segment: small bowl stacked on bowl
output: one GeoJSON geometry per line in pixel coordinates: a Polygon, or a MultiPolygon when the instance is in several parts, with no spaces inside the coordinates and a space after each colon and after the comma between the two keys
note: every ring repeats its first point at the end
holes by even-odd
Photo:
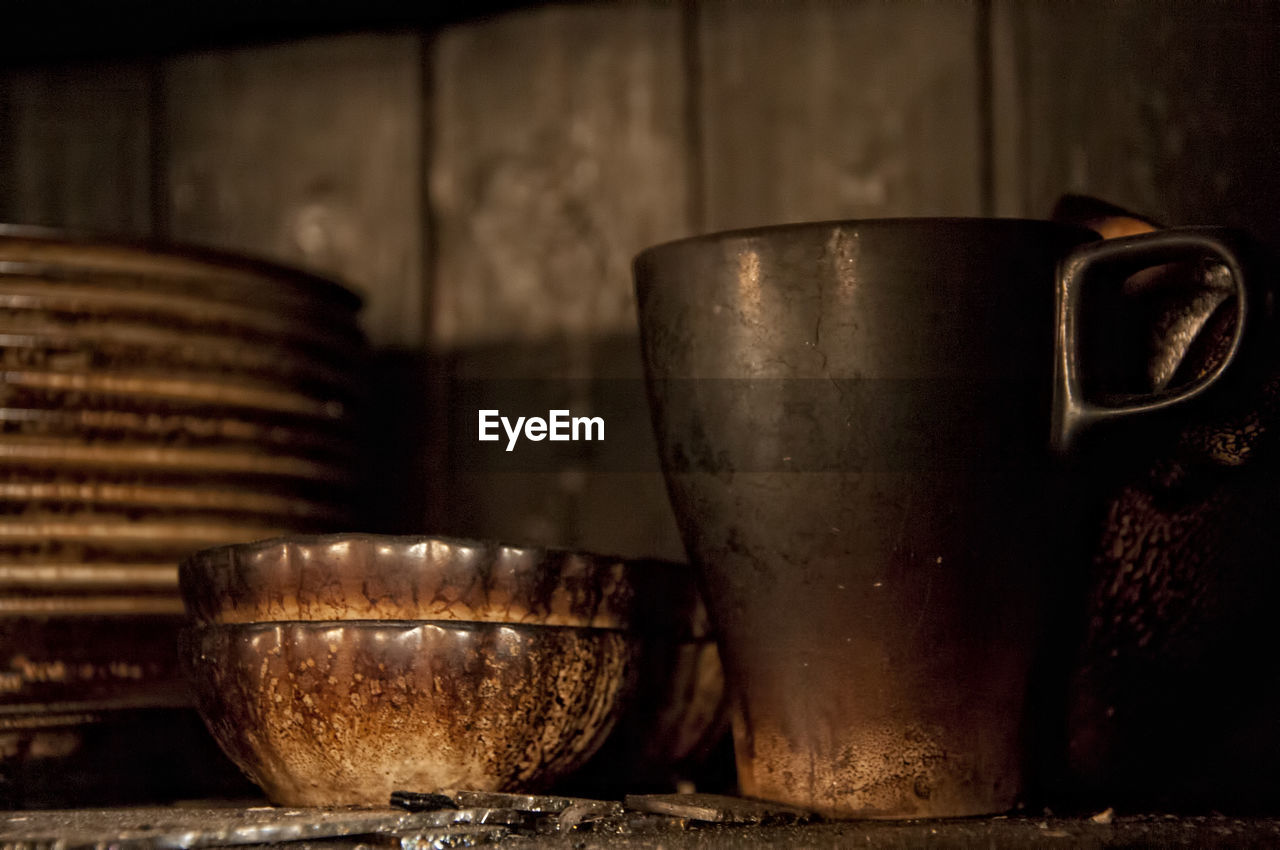
{"type": "Polygon", "coordinates": [[[180,566],[180,585],[190,619],[182,651],[203,717],[224,750],[275,802],[287,805],[386,805],[392,790],[542,790],[586,762],[606,737],[627,703],[643,642],[633,625],[664,587],[690,578],[676,565],[436,537],[349,535],[283,538],[203,551],[180,566]]]}

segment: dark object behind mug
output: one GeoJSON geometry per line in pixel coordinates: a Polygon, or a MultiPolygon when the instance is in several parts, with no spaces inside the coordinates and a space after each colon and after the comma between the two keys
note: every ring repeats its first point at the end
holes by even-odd
{"type": "MultiPolygon", "coordinates": [[[[1079,565],[1085,584],[1085,626],[1070,678],[1066,784],[1057,790],[1072,792],[1082,805],[1272,811],[1280,798],[1280,658],[1272,649],[1280,582],[1274,555],[1280,548],[1280,360],[1272,339],[1250,375],[1209,404],[1162,428],[1146,431],[1144,442],[1093,460],[1095,468],[1088,499],[1096,512],[1083,531],[1089,549],[1079,565]]],[[[1113,337],[1139,341],[1127,349],[1127,364],[1112,351],[1113,374],[1124,373],[1129,390],[1149,392],[1186,383],[1214,368],[1222,359],[1238,318],[1220,265],[1183,262],[1130,281],[1112,302],[1113,337]]],[[[1075,197],[1055,211],[1056,218],[1129,233],[1158,226],[1121,211],[1075,197]]]]}
{"type": "MultiPolygon", "coordinates": [[[[1049,582],[1069,560],[1053,541],[1060,509],[1051,498],[1051,434],[1069,445],[1079,429],[1113,416],[1078,393],[1076,363],[1053,372],[1077,346],[1077,321],[1089,305],[1077,297],[1091,267],[1163,262],[1172,241],[1149,257],[1136,242],[1094,250],[1092,231],[1042,222],[923,219],[802,225],[708,236],[649,249],[635,262],[643,347],[663,465],[686,546],[700,568],[740,707],[734,735],[743,792],[842,816],[950,816],[1007,810],[1025,791],[1027,685],[1053,601],[1049,582]],[[1065,257],[1071,261],[1055,287],[1056,266],[1065,257]]],[[[1229,249],[1202,234],[1187,239],[1233,262],[1229,249]]],[[[1152,397],[1129,405],[1138,411],[1174,402],[1174,397],[1152,397]]],[[[1222,374],[1218,368],[1190,386],[1197,393],[1222,374]]],[[[1229,339],[1235,354],[1243,335],[1229,339]]]]}

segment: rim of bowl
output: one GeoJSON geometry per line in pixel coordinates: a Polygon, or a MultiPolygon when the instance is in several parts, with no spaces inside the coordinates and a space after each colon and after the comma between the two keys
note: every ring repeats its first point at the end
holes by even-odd
{"type": "Polygon", "coordinates": [[[493,623],[659,631],[691,638],[705,637],[710,630],[690,565],[648,558],[628,558],[555,547],[520,545],[444,535],[386,535],[354,532],[322,535],[291,535],[206,549],[190,555],[179,565],[179,584],[188,615],[197,623],[408,621],[493,623]]]}
{"type": "Polygon", "coordinates": [[[276,629],[315,632],[337,629],[349,629],[362,632],[381,630],[407,631],[427,627],[456,632],[488,632],[500,629],[509,629],[518,633],[547,633],[553,630],[585,633],[625,632],[625,630],[583,626],[549,625],[544,623],[435,619],[349,619],[345,620],[275,620],[220,622],[187,621],[178,631],[193,635],[206,633],[249,634],[276,629]]]}

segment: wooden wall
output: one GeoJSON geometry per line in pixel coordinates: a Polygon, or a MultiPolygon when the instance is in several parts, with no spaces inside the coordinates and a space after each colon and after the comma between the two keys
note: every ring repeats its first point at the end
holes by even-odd
{"type": "MultiPolygon", "coordinates": [[[[678,557],[680,548],[656,471],[600,465],[508,473],[476,469],[466,451],[472,421],[448,416],[459,379],[638,377],[629,262],[647,244],[699,231],[788,220],[893,215],[1047,215],[1060,192],[1089,192],[1175,223],[1241,224],[1280,244],[1280,220],[1269,213],[1280,182],[1271,139],[1280,87],[1280,12],[1267,4],[871,0],[705,3],[624,2],[535,6],[428,31],[362,33],[81,64],[50,61],[0,74],[0,219],[204,243],[304,264],[339,276],[366,295],[365,328],[378,350],[369,523],[386,530],[447,530],[678,557]]],[[[626,439],[644,447],[648,422],[622,422],[626,439]]]]}

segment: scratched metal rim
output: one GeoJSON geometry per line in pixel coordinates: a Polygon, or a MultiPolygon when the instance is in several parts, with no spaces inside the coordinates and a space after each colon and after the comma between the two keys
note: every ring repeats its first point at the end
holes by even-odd
{"type": "MultiPolygon", "coordinates": [[[[323,398],[266,382],[192,376],[172,372],[161,375],[150,372],[99,372],[83,370],[60,370],[36,368],[0,369],[0,386],[9,394],[24,392],[54,396],[72,394],[77,398],[112,400],[137,407],[167,404],[191,407],[251,411],[324,421],[341,419],[347,412],[343,398],[323,398]]],[[[97,406],[87,403],[66,405],[70,407],[97,406]]]]}
{"type": "Polygon", "coordinates": [[[0,469],[11,468],[54,470],[106,470],[172,474],[186,476],[203,474],[210,475],[260,477],[338,484],[351,484],[356,472],[344,465],[327,463],[300,456],[238,448],[172,448],[164,445],[119,443],[105,444],[88,444],[76,439],[27,438],[0,434],[0,469]]]}
{"type": "Polygon", "coordinates": [[[195,318],[206,310],[221,321],[237,316],[255,317],[254,322],[273,316],[305,317],[309,323],[323,327],[324,333],[356,340],[363,339],[356,328],[356,312],[312,300],[281,297],[270,282],[256,282],[253,288],[241,291],[187,286],[172,277],[142,278],[46,267],[0,260],[0,292],[5,297],[0,302],[8,309],[30,309],[46,302],[55,310],[70,303],[81,305],[87,314],[122,314],[172,313],[180,316],[191,312],[195,318]]]}
{"type": "Polygon", "coordinates": [[[8,546],[72,544],[126,550],[143,547],[150,551],[188,551],[281,533],[280,525],[246,520],[240,521],[217,515],[165,516],[138,520],[126,514],[90,513],[69,514],[47,513],[0,518],[0,553],[8,546]]]}
{"type": "Polygon", "coordinates": [[[0,595],[0,622],[7,618],[84,617],[102,617],[181,616],[184,610],[180,599],[174,593],[127,593],[131,588],[114,593],[40,594],[0,595]]]}
{"type": "Polygon", "coordinates": [[[245,278],[237,279],[215,276],[187,276],[150,272],[121,273],[68,264],[50,264],[15,261],[0,256],[0,282],[7,288],[14,285],[33,284],[52,294],[64,291],[91,290],[109,298],[169,298],[215,306],[236,305],[265,313],[286,314],[307,314],[320,322],[338,325],[350,323],[356,314],[355,309],[298,293],[274,280],[245,278]]]}
{"type": "Polygon", "coordinates": [[[243,278],[258,282],[269,281],[279,288],[288,288],[303,297],[330,302],[353,312],[363,301],[354,291],[329,277],[296,267],[240,253],[227,252],[208,247],[155,240],[130,239],[26,225],[0,224],[0,260],[50,263],[58,266],[150,275],[243,278]]]}
{"type": "Polygon", "coordinates": [[[321,351],[347,354],[362,350],[365,343],[352,315],[335,315],[316,310],[274,309],[241,301],[227,303],[167,292],[129,292],[79,283],[53,286],[38,278],[16,277],[0,273],[0,315],[27,316],[34,314],[65,317],[69,319],[129,320],[161,326],[178,326],[192,330],[219,329],[244,337],[256,335],[283,339],[321,351]]]}
{"type": "Polygon", "coordinates": [[[957,232],[970,231],[988,232],[995,227],[1008,230],[1078,232],[1086,242],[1099,238],[1097,232],[1082,226],[1041,219],[1006,217],[926,216],[861,219],[836,219],[807,222],[792,222],[733,229],[693,235],[656,244],[646,248],[636,255],[635,262],[647,262],[654,255],[707,247],[768,237],[773,238],[781,234],[837,230],[853,232],[860,230],[876,231],[885,229],[900,230],[914,229],[936,231],[945,228],[957,232]]]}
{"type": "Polygon", "coordinates": [[[254,417],[252,411],[241,411],[235,416],[206,416],[184,411],[170,411],[12,406],[0,408],[0,433],[24,440],[72,439],[87,445],[96,443],[145,445],[159,443],[191,449],[210,448],[237,449],[259,453],[282,453],[346,463],[353,459],[357,450],[355,438],[340,433],[346,423],[336,422],[324,427],[290,427],[271,417],[254,417]]]}
{"type": "Polygon", "coordinates": [[[20,589],[38,589],[45,592],[97,592],[116,589],[141,590],[176,593],[178,582],[176,562],[171,564],[108,562],[78,562],[56,561],[43,563],[28,560],[20,563],[0,563],[0,594],[20,589]]]}
{"type": "Polygon", "coordinates": [[[162,364],[170,368],[201,374],[243,376],[252,380],[282,381],[287,383],[349,389],[357,382],[354,359],[344,367],[333,365],[332,358],[321,358],[272,339],[238,337],[126,322],[59,323],[37,316],[32,320],[11,320],[0,322],[0,361],[10,368],[72,360],[97,370],[110,371],[162,364]]]}
{"type": "Polygon", "coordinates": [[[692,628],[698,599],[692,570],[687,565],[532,546],[522,546],[441,536],[388,536],[368,534],[339,534],[322,536],[290,536],[198,552],[180,564],[180,586],[189,611],[198,623],[231,623],[291,621],[394,620],[461,621],[686,632],[692,628]]]}
{"type": "Polygon", "coordinates": [[[17,509],[28,511],[38,506],[65,508],[72,506],[95,509],[129,509],[136,512],[149,512],[175,515],[195,511],[210,512],[305,522],[334,524],[344,518],[344,512],[326,502],[258,488],[218,486],[177,486],[167,483],[138,482],[30,480],[8,481],[0,479],[0,514],[17,509]]]}

